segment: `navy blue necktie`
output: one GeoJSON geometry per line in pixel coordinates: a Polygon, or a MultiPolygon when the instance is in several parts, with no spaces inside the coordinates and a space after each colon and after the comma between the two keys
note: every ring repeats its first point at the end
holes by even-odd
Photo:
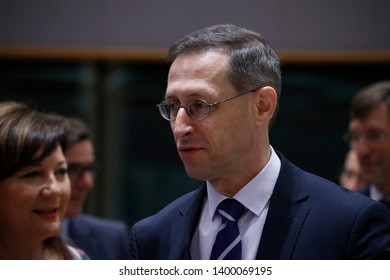
{"type": "Polygon", "coordinates": [[[242,215],[245,209],[245,208],[241,203],[234,199],[226,199],[220,203],[217,209],[218,213],[221,215],[222,219],[221,225],[217,234],[215,242],[213,246],[210,258],[212,260],[224,259],[227,260],[233,260],[242,259],[241,238],[237,223],[238,220],[242,215]]]}

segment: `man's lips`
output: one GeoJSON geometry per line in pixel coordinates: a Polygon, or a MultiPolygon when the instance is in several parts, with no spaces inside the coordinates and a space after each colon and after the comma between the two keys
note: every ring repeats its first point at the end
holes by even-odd
{"type": "Polygon", "coordinates": [[[80,200],[81,199],[80,196],[72,195],[71,194],[70,201],[76,201],[76,202],[80,200]]]}
{"type": "Polygon", "coordinates": [[[178,151],[181,152],[189,152],[195,150],[200,150],[201,148],[196,146],[188,145],[179,145],[178,147],[178,151]]]}
{"type": "Polygon", "coordinates": [[[377,167],[379,163],[377,161],[369,159],[362,159],[364,160],[360,160],[360,162],[361,168],[366,169],[372,169],[377,167]]]}
{"type": "Polygon", "coordinates": [[[202,148],[200,147],[187,145],[183,145],[178,147],[178,151],[181,157],[191,156],[192,155],[196,152],[202,150],[202,148]]]}

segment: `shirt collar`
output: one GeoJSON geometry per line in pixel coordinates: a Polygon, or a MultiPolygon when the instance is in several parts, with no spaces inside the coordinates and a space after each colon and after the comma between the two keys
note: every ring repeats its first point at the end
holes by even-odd
{"type": "Polygon", "coordinates": [[[371,184],[373,185],[370,185],[370,192],[369,194],[370,198],[376,201],[379,201],[383,199],[388,199],[379,189],[375,184],[371,184]]]}
{"type": "MultiPolygon", "coordinates": [[[[271,146],[270,145],[271,156],[268,162],[262,170],[245,186],[237,193],[232,197],[242,204],[250,211],[257,216],[259,216],[268,202],[271,196],[279,174],[281,165],[281,161],[271,146]]],[[[219,203],[228,197],[217,192],[210,182],[206,181],[207,186],[208,204],[210,216],[212,220],[214,216],[219,203]]]]}

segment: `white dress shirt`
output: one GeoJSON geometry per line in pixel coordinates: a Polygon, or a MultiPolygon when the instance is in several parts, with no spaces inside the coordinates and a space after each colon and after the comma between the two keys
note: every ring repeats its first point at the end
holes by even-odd
{"type": "MultiPolygon", "coordinates": [[[[269,201],[271,196],[280,171],[281,162],[271,146],[271,155],[270,159],[264,168],[243,188],[232,197],[245,206],[247,210],[239,220],[238,225],[240,231],[242,246],[242,259],[255,259],[269,207],[269,201]]],[[[221,221],[221,217],[216,211],[218,204],[228,197],[217,192],[208,180],[207,183],[207,195],[204,202],[199,223],[192,240],[190,250],[192,259],[201,259],[205,260],[210,259],[211,252],[221,221]]]]}
{"type": "Polygon", "coordinates": [[[380,191],[376,185],[372,184],[371,186],[370,184],[369,194],[370,198],[376,201],[379,201],[383,199],[386,199],[386,196],[380,191]]]}

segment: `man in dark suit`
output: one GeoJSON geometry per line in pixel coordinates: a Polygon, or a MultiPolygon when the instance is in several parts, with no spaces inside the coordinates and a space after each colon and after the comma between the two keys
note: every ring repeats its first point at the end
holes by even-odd
{"type": "Polygon", "coordinates": [[[66,237],[68,242],[84,250],[91,259],[103,260],[114,259],[112,260],[129,259],[128,248],[129,241],[127,225],[121,221],[106,219],[87,214],[83,214],[84,203],[89,193],[95,186],[94,177],[94,169],[95,159],[94,148],[91,135],[88,128],[84,122],[76,118],[68,118],[70,130],[67,132],[67,146],[65,152],[65,156],[68,163],[68,171],[71,184],[71,196],[65,218],[62,224],[62,230],[66,237]]]}
{"type": "Polygon", "coordinates": [[[377,201],[380,201],[390,209],[390,81],[381,81],[366,87],[359,91],[354,97],[352,101],[350,116],[349,131],[348,135],[351,148],[356,151],[361,168],[361,172],[364,180],[370,184],[359,191],[377,201]]]}
{"type": "Polygon", "coordinates": [[[196,179],[205,180],[203,187],[176,200],[156,214],[137,223],[131,228],[130,253],[132,259],[390,259],[390,216],[383,205],[357,193],[353,193],[326,180],[301,170],[272,148],[269,142],[269,128],[275,118],[281,89],[281,76],[278,58],[269,43],[257,33],[231,25],[218,25],[196,31],[176,42],[169,50],[168,60],[171,64],[165,98],[158,106],[163,117],[169,121],[179,153],[188,175],[196,179]]]}

